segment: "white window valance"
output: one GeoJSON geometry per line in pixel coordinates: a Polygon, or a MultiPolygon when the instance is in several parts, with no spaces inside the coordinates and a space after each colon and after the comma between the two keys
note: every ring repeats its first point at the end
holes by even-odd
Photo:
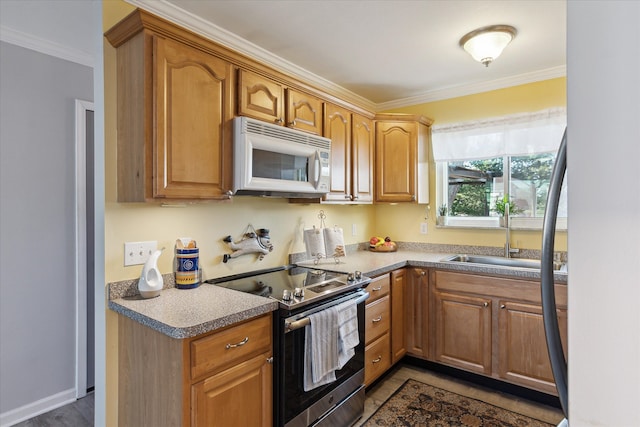
{"type": "Polygon", "coordinates": [[[458,161],[502,157],[506,155],[517,156],[556,152],[560,144],[566,125],[566,108],[554,108],[532,113],[525,113],[467,122],[433,126],[432,131],[432,141],[433,153],[435,161],[458,161]]]}

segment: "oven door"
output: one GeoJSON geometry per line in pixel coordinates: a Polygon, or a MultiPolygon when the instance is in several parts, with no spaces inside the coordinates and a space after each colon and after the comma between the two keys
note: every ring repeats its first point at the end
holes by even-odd
{"type": "MultiPolygon", "coordinates": [[[[364,302],[370,296],[367,292],[360,290],[355,293],[340,297],[305,310],[304,312],[281,319],[281,326],[282,350],[278,368],[279,383],[283,385],[282,390],[276,392],[281,400],[279,411],[282,415],[282,420],[277,423],[288,427],[301,426],[307,427],[339,405],[347,398],[353,395],[362,387],[364,380],[364,302]],[[335,372],[337,379],[333,382],[308,391],[303,390],[305,335],[308,322],[306,316],[334,305],[340,304],[350,299],[356,299],[357,304],[359,343],[355,350],[355,354],[346,364],[343,368],[335,372]]],[[[354,420],[361,416],[363,408],[358,408],[354,420]]],[[[350,406],[342,404],[343,408],[350,406]]]]}

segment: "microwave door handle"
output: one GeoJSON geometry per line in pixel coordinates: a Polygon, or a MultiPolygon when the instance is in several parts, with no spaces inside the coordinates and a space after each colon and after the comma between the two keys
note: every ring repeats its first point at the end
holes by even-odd
{"type": "Polygon", "coordinates": [[[317,188],[320,179],[321,169],[320,152],[316,151],[313,156],[313,167],[310,175],[314,176],[313,177],[313,179],[312,184],[314,188],[317,188]]]}

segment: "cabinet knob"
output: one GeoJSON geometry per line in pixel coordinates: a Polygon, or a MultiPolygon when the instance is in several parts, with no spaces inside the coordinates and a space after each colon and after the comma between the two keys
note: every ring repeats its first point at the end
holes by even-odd
{"type": "Polygon", "coordinates": [[[229,190],[224,193],[228,196],[232,196],[233,194],[234,193],[230,190],[229,190]]]}
{"type": "Polygon", "coordinates": [[[269,364],[273,364],[274,359],[272,358],[274,357],[270,357],[266,359],[266,362],[269,364]]]}
{"type": "Polygon", "coordinates": [[[411,201],[415,201],[416,200],[416,196],[415,195],[411,195],[411,201]]]}
{"type": "Polygon", "coordinates": [[[296,120],[294,120],[290,122],[289,121],[288,126],[294,127],[292,126],[296,126],[296,120]]]}
{"type": "Polygon", "coordinates": [[[483,305],[483,307],[488,307],[489,305],[489,303],[488,302],[484,302],[483,305]]]}
{"type": "Polygon", "coordinates": [[[284,122],[282,118],[278,118],[273,121],[277,124],[282,124],[284,122]]]}
{"type": "Polygon", "coordinates": [[[358,198],[358,196],[357,195],[353,195],[352,198],[352,200],[357,200],[358,198]]]}
{"type": "Polygon", "coordinates": [[[351,195],[347,194],[345,194],[344,198],[347,200],[351,200],[351,195]]]}
{"type": "Polygon", "coordinates": [[[506,305],[505,304],[501,304],[500,307],[501,309],[505,309],[506,307],[506,305]]]}
{"type": "Polygon", "coordinates": [[[427,275],[426,274],[426,272],[425,271],[421,271],[420,275],[421,274],[423,276],[427,275]]]}

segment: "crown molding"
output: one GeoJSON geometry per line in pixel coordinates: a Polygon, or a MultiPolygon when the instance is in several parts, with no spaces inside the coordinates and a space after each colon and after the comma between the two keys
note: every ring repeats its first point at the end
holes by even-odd
{"type": "Polygon", "coordinates": [[[279,71],[286,73],[314,86],[320,90],[333,94],[342,99],[372,111],[376,111],[376,103],[363,97],[313,73],[262,48],[237,35],[176,6],[163,0],[124,0],[131,4],[172,22],[184,28],[233,50],[256,60],[279,71]]]}
{"type": "Polygon", "coordinates": [[[89,67],[93,68],[95,64],[95,60],[93,56],[86,52],[64,45],[13,29],[4,25],[0,25],[0,41],[5,42],[48,55],[89,67]]]}
{"type": "Polygon", "coordinates": [[[485,82],[462,85],[429,91],[410,97],[377,104],[378,111],[383,111],[447,99],[455,98],[500,89],[566,76],[566,65],[551,68],[485,82]]]}
{"type": "Polygon", "coordinates": [[[282,58],[242,38],[237,35],[211,23],[164,0],[124,0],[128,3],[157,15],[193,32],[261,62],[277,70],[293,76],[312,85],[321,90],[334,94],[340,98],[353,103],[374,112],[384,111],[446,99],[469,95],[560,77],[566,76],[566,65],[485,82],[455,86],[446,88],[423,92],[414,96],[381,103],[376,103],[317,75],[282,58]]]}

